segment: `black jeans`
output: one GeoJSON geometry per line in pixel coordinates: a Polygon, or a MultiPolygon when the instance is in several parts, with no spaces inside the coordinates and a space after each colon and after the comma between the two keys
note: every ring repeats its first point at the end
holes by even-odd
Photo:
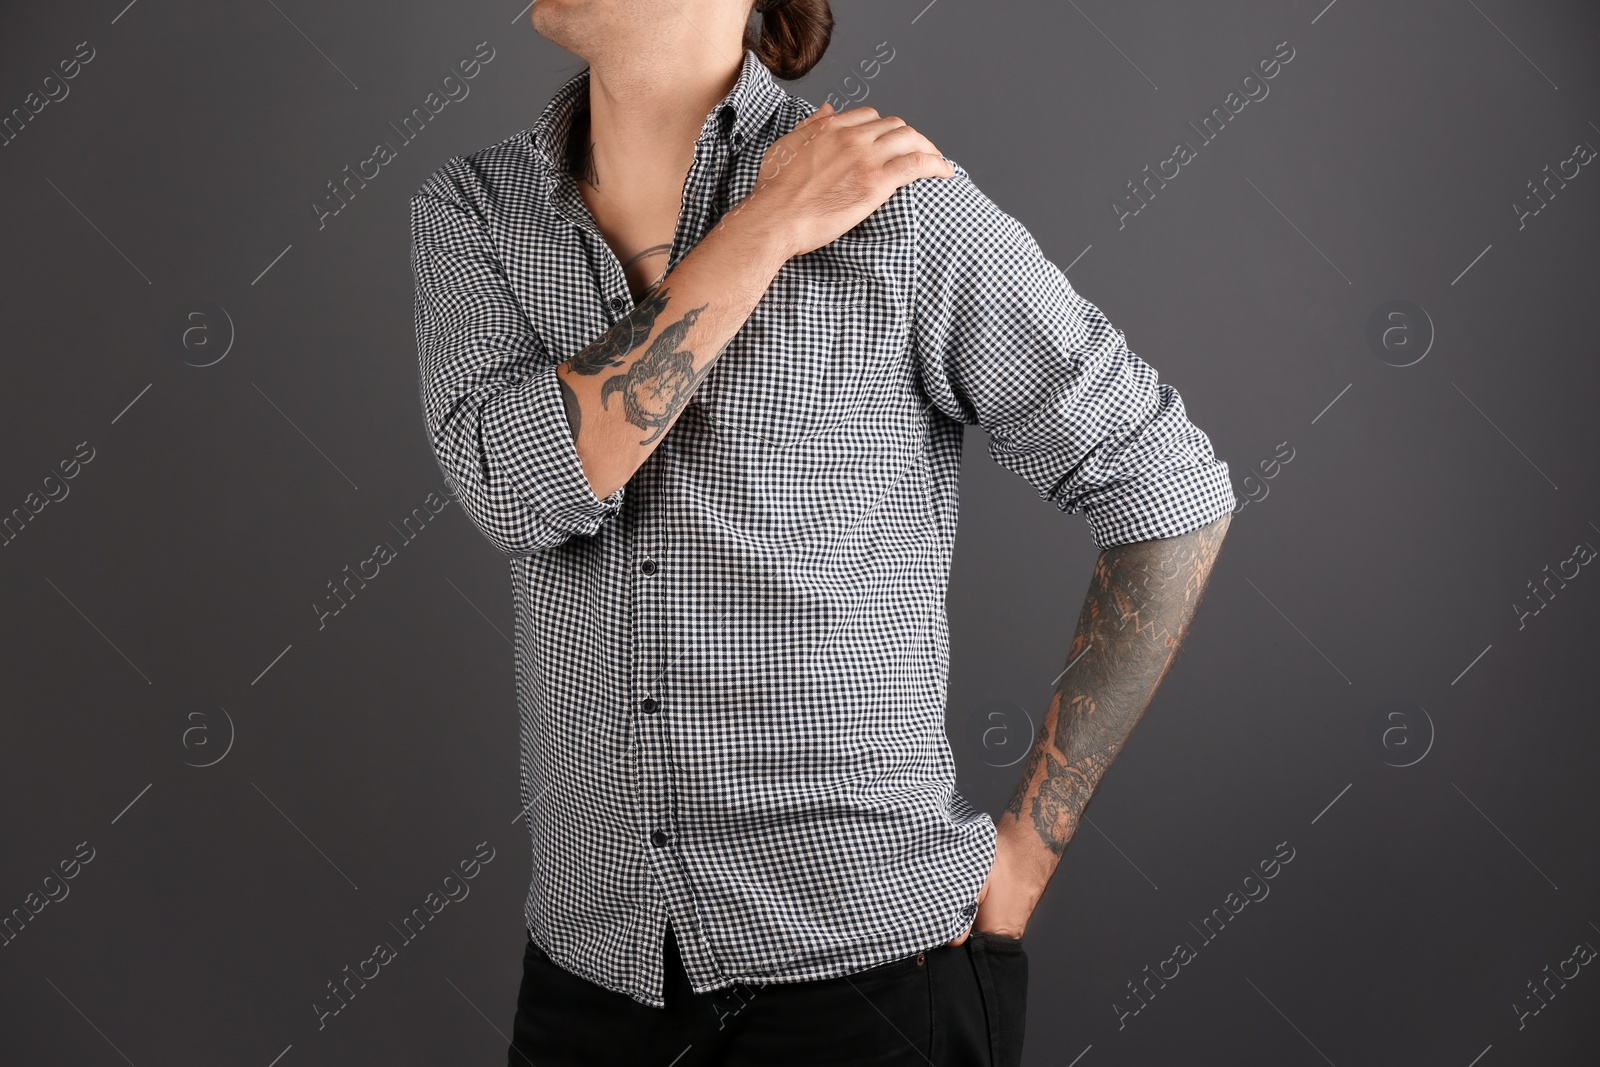
{"type": "Polygon", "coordinates": [[[508,1062],[511,1067],[594,1067],[613,1064],[631,1067],[780,1067],[784,1064],[967,1067],[1020,1067],[1028,966],[1021,940],[974,932],[963,945],[941,947],[834,979],[752,986],[736,985],[705,994],[692,992],[670,925],[666,938],[665,1009],[654,1008],[579,978],[557,965],[530,939],[524,952],[524,969],[508,1062]]]}

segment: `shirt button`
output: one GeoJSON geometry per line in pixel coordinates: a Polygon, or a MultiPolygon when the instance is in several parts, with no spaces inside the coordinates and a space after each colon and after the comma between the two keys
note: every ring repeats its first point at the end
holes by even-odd
{"type": "Polygon", "coordinates": [[[614,311],[620,311],[625,305],[625,301],[620,297],[613,297],[607,302],[610,309],[614,311]]]}
{"type": "Polygon", "coordinates": [[[647,713],[654,713],[658,707],[658,703],[655,698],[647,696],[643,698],[640,704],[641,709],[647,713]]]}
{"type": "Polygon", "coordinates": [[[651,834],[650,839],[653,846],[657,848],[662,848],[666,846],[670,839],[670,835],[663,830],[658,829],[651,834]]]}
{"type": "Polygon", "coordinates": [[[641,563],[640,569],[643,574],[647,576],[652,576],[657,572],[658,566],[655,560],[647,558],[641,563]]]}

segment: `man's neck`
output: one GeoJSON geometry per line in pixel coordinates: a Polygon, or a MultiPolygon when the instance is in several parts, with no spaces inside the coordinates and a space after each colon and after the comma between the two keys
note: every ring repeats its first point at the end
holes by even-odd
{"type": "Polygon", "coordinates": [[[684,175],[693,157],[693,144],[712,108],[732,89],[740,73],[741,53],[735,61],[704,62],[703,56],[686,57],[682,62],[648,63],[635,58],[616,63],[591,62],[588,90],[588,137],[592,145],[591,171],[596,188],[621,197],[660,181],[663,175],[684,175]]]}

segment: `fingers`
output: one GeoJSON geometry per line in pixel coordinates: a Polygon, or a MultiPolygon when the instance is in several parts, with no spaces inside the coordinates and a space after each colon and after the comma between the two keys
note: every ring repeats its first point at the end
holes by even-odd
{"type": "Polygon", "coordinates": [[[896,130],[913,130],[903,119],[896,116],[886,116],[858,124],[859,131],[864,135],[868,135],[878,139],[896,130]]]}
{"type": "Polygon", "coordinates": [[[895,157],[885,162],[884,173],[894,181],[897,187],[924,177],[939,177],[948,178],[954,176],[953,165],[937,153],[916,152],[895,157]]]}
{"type": "MultiPolygon", "coordinates": [[[[830,125],[843,128],[855,127],[882,120],[875,109],[863,106],[840,112],[829,102],[825,102],[795,125],[796,130],[815,122],[828,121],[830,125]]],[[[899,124],[899,118],[892,121],[899,124]]]]}
{"type": "MultiPolygon", "coordinates": [[[[862,126],[873,122],[882,121],[877,111],[873,108],[865,106],[860,106],[835,114],[835,125],[846,127],[862,126]]],[[[894,122],[900,122],[896,118],[894,122]]]]}
{"type": "Polygon", "coordinates": [[[871,143],[874,148],[880,151],[892,149],[898,155],[912,150],[939,154],[933,143],[898,116],[879,116],[875,109],[863,106],[845,112],[823,115],[820,107],[803,121],[801,125],[817,120],[827,119],[829,127],[839,131],[839,135],[852,141],[871,143]]]}
{"type": "Polygon", "coordinates": [[[939,155],[937,148],[927,137],[904,123],[897,126],[885,126],[873,141],[873,147],[885,156],[905,154],[911,152],[922,152],[939,155]]]}
{"type": "MultiPolygon", "coordinates": [[[[886,126],[873,142],[872,147],[882,160],[885,172],[903,183],[923,177],[952,177],[954,169],[928,138],[908,125],[902,124],[895,126],[886,126]]],[[[884,123],[900,121],[896,119],[884,119],[884,123]]]]}
{"type": "Polygon", "coordinates": [[[944,159],[932,141],[896,116],[881,116],[872,108],[863,106],[836,113],[830,102],[824,102],[786,135],[767,149],[759,176],[763,181],[775,177],[777,171],[794,158],[798,149],[825,135],[831,144],[849,147],[878,165],[880,174],[888,181],[883,194],[923,177],[953,177],[953,165],[944,159]]]}

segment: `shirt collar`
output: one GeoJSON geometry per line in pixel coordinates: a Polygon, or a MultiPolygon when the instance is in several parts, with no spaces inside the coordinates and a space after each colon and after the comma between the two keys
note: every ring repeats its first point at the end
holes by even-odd
{"type": "MultiPolygon", "coordinates": [[[[739,143],[750,138],[776,110],[786,95],[755,51],[747,47],[735,85],[707,116],[696,143],[720,137],[739,143]]],[[[527,133],[533,147],[554,170],[561,171],[567,134],[574,116],[580,107],[586,104],[590,69],[586,66],[559,89],[527,133]]]]}

